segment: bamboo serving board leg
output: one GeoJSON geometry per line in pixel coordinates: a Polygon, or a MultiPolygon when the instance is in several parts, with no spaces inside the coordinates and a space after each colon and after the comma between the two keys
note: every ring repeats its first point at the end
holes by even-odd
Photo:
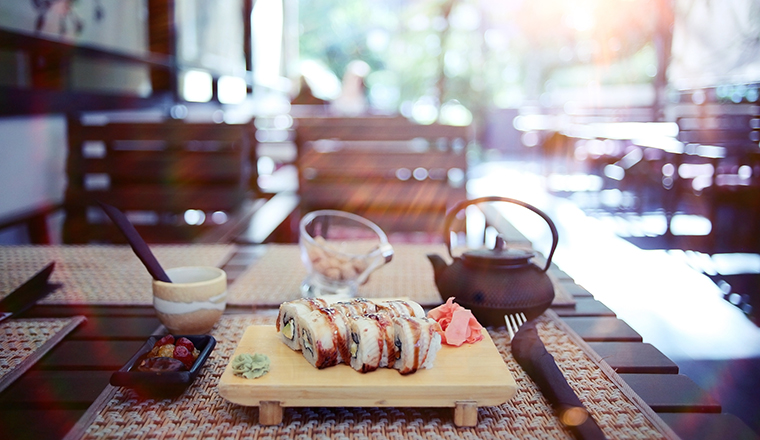
{"type": "Polygon", "coordinates": [[[454,424],[458,427],[473,427],[477,425],[478,419],[478,411],[477,402],[473,401],[459,401],[455,403],[454,412],[454,424]]]}
{"type": "MultiPolygon", "coordinates": [[[[460,401],[455,403],[454,412],[454,424],[458,427],[473,427],[477,425],[478,419],[478,409],[477,402],[471,401],[460,401]]],[[[259,423],[262,425],[277,425],[283,422],[283,409],[279,401],[261,401],[259,407],[259,423]]]]}
{"type": "Polygon", "coordinates": [[[259,407],[259,423],[263,425],[277,425],[283,422],[283,410],[279,401],[261,401],[259,407]]]}

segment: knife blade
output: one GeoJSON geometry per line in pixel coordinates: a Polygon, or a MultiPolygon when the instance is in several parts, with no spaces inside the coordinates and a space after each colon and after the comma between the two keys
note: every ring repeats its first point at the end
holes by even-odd
{"type": "Polygon", "coordinates": [[[48,284],[48,280],[55,266],[55,262],[51,262],[44,268],[0,301],[0,322],[18,314],[30,308],[38,301],[56,289],[57,285],[48,284]]]}

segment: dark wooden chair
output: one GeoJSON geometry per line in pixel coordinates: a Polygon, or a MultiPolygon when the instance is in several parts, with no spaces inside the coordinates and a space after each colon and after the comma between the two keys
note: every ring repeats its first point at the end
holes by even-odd
{"type": "Polygon", "coordinates": [[[708,252],[760,252],[760,234],[756,226],[760,220],[760,205],[756,202],[760,196],[760,157],[758,146],[760,139],[760,115],[755,105],[746,103],[708,102],[702,105],[681,105],[677,121],[679,128],[679,140],[685,143],[685,154],[681,155],[677,164],[679,168],[684,164],[703,164],[713,167],[711,183],[704,188],[702,196],[704,200],[707,217],[711,220],[712,230],[708,240],[708,252]]]}
{"type": "Polygon", "coordinates": [[[337,209],[357,213],[375,222],[388,233],[432,232],[433,236],[440,237],[446,210],[457,202],[466,199],[466,147],[471,137],[471,127],[416,124],[403,117],[369,116],[365,117],[304,117],[295,119],[296,142],[298,149],[299,186],[302,214],[317,209],[337,209]]]}
{"type": "Polygon", "coordinates": [[[55,240],[51,231],[54,227],[51,225],[60,214],[63,208],[62,204],[42,204],[37,206],[0,217],[0,241],[9,244],[53,244],[55,240]],[[7,234],[7,240],[3,238],[3,234],[7,234]]]}
{"type": "Polygon", "coordinates": [[[88,125],[73,117],[68,120],[69,157],[67,163],[68,185],[65,198],[66,215],[63,237],[65,243],[110,242],[125,242],[122,236],[96,204],[97,200],[113,205],[125,212],[148,243],[165,243],[199,241],[231,241],[240,230],[246,227],[251,214],[260,205],[255,202],[256,190],[255,164],[252,160],[255,140],[249,124],[234,125],[206,123],[188,123],[172,120],[158,122],[112,123],[101,125],[88,125]]]}

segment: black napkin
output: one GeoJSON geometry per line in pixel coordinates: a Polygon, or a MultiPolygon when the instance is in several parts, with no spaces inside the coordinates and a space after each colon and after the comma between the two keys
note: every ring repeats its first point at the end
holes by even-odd
{"type": "Polygon", "coordinates": [[[573,434],[575,438],[580,440],[607,439],[585,408],[577,396],[568,384],[555,362],[553,356],[547,352],[543,343],[539,337],[535,325],[535,321],[530,321],[519,328],[511,343],[512,355],[538,386],[543,394],[551,404],[560,420],[573,434]]]}
{"type": "Polygon", "coordinates": [[[160,281],[172,282],[144,240],[139,234],[132,224],[120,210],[115,207],[99,201],[96,201],[121,231],[127,239],[131,247],[153,278],[160,281]]]}

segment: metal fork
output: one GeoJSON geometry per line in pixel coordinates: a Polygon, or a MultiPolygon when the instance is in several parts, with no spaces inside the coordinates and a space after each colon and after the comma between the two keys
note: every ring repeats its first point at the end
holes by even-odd
{"type": "Polygon", "coordinates": [[[509,334],[510,341],[513,339],[519,328],[521,326],[527,322],[526,316],[522,312],[517,314],[509,314],[504,316],[507,330],[509,334]]]}

